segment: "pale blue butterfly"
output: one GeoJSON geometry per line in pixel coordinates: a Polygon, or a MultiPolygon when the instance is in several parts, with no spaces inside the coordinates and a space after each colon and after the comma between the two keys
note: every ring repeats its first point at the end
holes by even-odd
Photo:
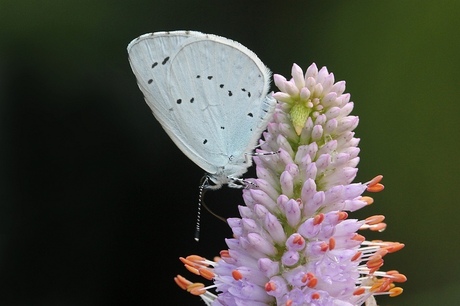
{"type": "Polygon", "coordinates": [[[183,153],[199,166],[207,173],[200,189],[217,189],[227,183],[229,187],[240,188],[246,185],[240,178],[252,164],[251,154],[274,111],[277,102],[269,93],[271,72],[254,53],[239,43],[219,36],[193,31],[172,31],[145,34],[133,40],[128,46],[129,61],[145,100],[156,118],[170,137],[183,153]]]}

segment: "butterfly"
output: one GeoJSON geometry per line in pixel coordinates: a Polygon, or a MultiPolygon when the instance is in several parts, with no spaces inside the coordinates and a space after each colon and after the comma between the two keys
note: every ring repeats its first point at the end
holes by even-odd
{"type": "Polygon", "coordinates": [[[155,117],[176,145],[185,155],[206,172],[202,186],[206,189],[217,189],[226,183],[229,187],[240,188],[246,186],[241,177],[252,164],[252,154],[262,133],[265,129],[275,110],[276,101],[269,93],[271,72],[252,51],[239,43],[220,36],[193,31],[173,31],[144,34],[130,42],[127,48],[131,67],[137,80],[138,85],[155,117]]]}

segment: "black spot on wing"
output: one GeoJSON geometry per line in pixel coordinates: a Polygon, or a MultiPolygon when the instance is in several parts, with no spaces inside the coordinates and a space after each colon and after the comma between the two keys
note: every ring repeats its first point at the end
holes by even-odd
{"type": "Polygon", "coordinates": [[[247,116],[252,117],[253,117],[253,113],[248,113],[247,116]]]}
{"type": "Polygon", "coordinates": [[[207,79],[210,80],[214,77],[212,76],[208,76],[207,79]]]}
{"type": "Polygon", "coordinates": [[[167,57],[163,60],[162,65],[164,65],[168,62],[169,58],[170,57],[167,57]]]}
{"type": "Polygon", "coordinates": [[[190,99],[190,103],[193,103],[194,102],[194,98],[193,97],[190,99]]]}
{"type": "Polygon", "coordinates": [[[177,99],[176,103],[179,104],[181,104],[182,103],[182,99],[177,99]]]}
{"type": "Polygon", "coordinates": [[[232,96],[233,95],[232,91],[229,90],[228,92],[228,96],[232,96]]]}
{"type": "Polygon", "coordinates": [[[151,84],[153,81],[153,79],[149,79],[148,82],[148,84],[151,84]]]}
{"type": "Polygon", "coordinates": [[[251,97],[251,93],[244,88],[240,89],[244,92],[247,92],[247,96],[250,97],[251,97]]]}
{"type": "Polygon", "coordinates": [[[197,80],[198,79],[202,77],[199,75],[196,76],[197,80]]]}
{"type": "Polygon", "coordinates": [[[203,144],[205,144],[209,141],[206,139],[205,139],[203,140],[203,144]]]}
{"type": "Polygon", "coordinates": [[[219,87],[222,88],[224,87],[224,84],[220,84],[219,87]]]}
{"type": "Polygon", "coordinates": [[[156,67],[158,64],[158,62],[154,62],[151,67],[152,69],[156,67]]]}

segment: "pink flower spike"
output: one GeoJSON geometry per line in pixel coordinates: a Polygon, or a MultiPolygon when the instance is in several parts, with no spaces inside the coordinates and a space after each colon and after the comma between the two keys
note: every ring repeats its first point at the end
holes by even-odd
{"type": "Polygon", "coordinates": [[[272,95],[278,100],[275,113],[270,121],[254,156],[257,178],[249,180],[252,184],[242,191],[245,205],[239,207],[240,217],[229,218],[227,222],[233,233],[233,237],[225,240],[228,248],[220,252],[220,257],[210,261],[197,257],[182,259],[185,266],[191,272],[213,280],[213,285],[206,287],[199,283],[192,283],[178,276],[175,281],[181,288],[201,297],[208,306],[258,306],[281,305],[291,306],[306,305],[318,306],[341,305],[351,306],[375,303],[374,297],[380,295],[398,296],[403,289],[394,285],[398,282],[404,282],[407,278],[397,271],[383,271],[384,257],[400,250],[405,246],[401,243],[376,240],[368,241],[361,232],[382,232],[387,226],[382,215],[372,216],[363,220],[349,219],[349,213],[366,207],[375,201],[364,192],[382,192],[381,175],[365,183],[353,182],[357,174],[360,150],[359,145],[360,139],[355,137],[355,129],[359,123],[359,117],[351,115],[354,105],[345,89],[345,81],[335,82],[334,74],[325,67],[319,68],[313,63],[307,69],[304,75],[300,67],[293,63],[289,82],[285,77],[275,74],[273,80],[279,91],[272,95]]]}

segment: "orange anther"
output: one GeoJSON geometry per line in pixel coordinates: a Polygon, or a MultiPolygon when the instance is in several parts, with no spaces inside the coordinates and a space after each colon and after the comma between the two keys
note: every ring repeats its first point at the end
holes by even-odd
{"type": "Polygon", "coordinates": [[[360,287],[356,289],[353,293],[353,295],[360,295],[364,293],[365,291],[366,290],[362,287],[360,287]]]}
{"type": "Polygon", "coordinates": [[[220,252],[220,256],[223,258],[230,258],[231,256],[229,255],[229,251],[227,250],[223,250],[221,251],[220,252]]]}
{"type": "Polygon", "coordinates": [[[200,266],[196,264],[192,261],[182,257],[179,258],[182,263],[184,263],[184,265],[194,267],[198,267],[200,266]]]}
{"type": "Polygon", "coordinates": [[[321,213],[321,214],[316,215],[314,218],[314,220],[313,225],[317,225],[323,222],[324,218],[325,218],[324,214],[321,213]]]}
{"type": "Polygon", "coordinates": [[[376,271],[382,266],[383,266],[384,261],[382,260],[380,256],[375,256],[375,255],[371,257],[371,258],[366,264],[366,266],[370,269],[369,274],[373,274],[376,271]]]}
{"type": "Polygon", "coordinates": [[[365,237],[359,234],[356,234],[350,239],[361,242],[365,241],[365,237]]]}
{"type": "Polygon", "coordinates": [[[200,283],[194,283],[188,287],[187,290],[187,291],[193,295],[200,295],[205,293],[206,291],[206,289],[204,289],[204,284],[200,283]]]}
{"type": "Polygon", "coordinates": [[[363,196],[362,195],[361,200],[367,203],[367,205],[369,205],[373,204],[374,200],[373,198],[367,196],[363,196]]]}
{"type": "Polygon", "coordinates": [[[365,223],[370,225],[377,224],[383,221],[384,221],[385,217],[384,215],[373,215],[375,216],[371,216],[365,219],[365,223]]]}
{"type": "Polygon", "coordinates": [[[293,301],[289,299],[287,300],[285,305],[288,306],[292,306],[293,302],[293,301]]]}
{"type": "Polygon", "coordinates": [[[387,249],[389,253],[393,253],[400,250],[405,247],[405,245],[401,243],[396,242],[384,248],[387,249]]]}
{"type": "Polygon", "coordinates": [[[177,275],[174,279],[175,282],[181,289],[186,290],[188,286],[192,284],[192,283],[180,275],[177,275]]]}
{"type": "Polygon", "coordinates": [[[344,212],[346,211],[341,211],[339,212],[338,213],[338,219],[340,220],[344,220],[348,218],[348,213],[344,212]]]}
{"type": "Polygon", "coordinates": [[[299,234],[295,234],[294,237],[293,241],[292,241],[293,243],[301,246],[302,245],[305,243],[305,239],[300,235],[299,234]]]}
{"type": "Polygon", "coordinates": [[[329,240],[329,249],[332,250],[335,248],[336,241],[335,240],[332,236],[329,240]]]}
{"type": "Polygon", "coordinates": [[[369,267],[372,267],[376,265],[376,264],[380,264],[382,261],[382,256],[378,255],[374,255],[370,257],[367,263],[368,268],[369,267]]]}
{"type": "Polygon", "coordinates": [[[362,254],[362,252],[358,251],[351,259],[351,261],[354,261],[360,259],[360,258],[362,254]]]}
{"type": "Polygon", "coordinates": [[[309,279],[307,274],[304,274],[301,280],[303,283],[306,283],[308,280],[309,279]]]}
{"type": "Polygon", "coordinates": [[[320,294],[317,292],[316,292],[312,294],[311,297],[311,298],[316,300],[320,298],[320,294]]]}
{"type": "Polygon", "coordinates": [[[185,267],[187,270],[194,274],[199,275],[200,275],[199,270],[196,268],[186,264],[185,267]]]}
{"type": "Polygon", "coordinates": [[[206,259],[200,256],[196,255],[190,255],[186,257],[187,260],[195,262],[202,262],[206,260],[206,259]]]}
{"type": "Polygon", "coordinates": [[[373,186],[368,186],[366,190],[369,192],[379,192],[383,190],[384,189],[384,185],[377,183],[379,184],[371,185],[373,186]]]}
{"type": "Polygon", "coordinates": [[[374,256],[377,255],[383,258],[383,257],[389,253],[387,249],[383,248],[382,248],[378,250],[374,253],[374,256]]]}
{"type": "Polygon", "coordinates": [[[207,292],[206,291],[204,288],[194,288],[188,292],[191,294],[197,296],[201,295],[207,292]]]}
{"type": "Polygon", "coordinates": [[[233,270],[232,272],[232,276],[236,281],[237,279],[237,281],[242,279],[243,277],[242,273],[241,272],[237,270],[233,270]]]}
{"type": "Polygon", "coordinates": [[[372,186],[378,183],[383,179],[383,175],[378,175],[375,177],[367,183],[368,186],[372,186]]]}
{"type": "Polygon", "coordinates": [[[376,224],[369,227],[370,230],[372,231],[376,231],[381,232],[385,230],[387,226],[387,224],[382,222],[383,223],[376,224]]]}
{"type": "Polygon", "coordinates": [[[315,277],[314,277],[307,282],[307,287],[312,288],[313,288],[317,285],[318,281],[319,280],[315,277]]]}
{"type": "Polygon", "coordinates": [[[199,272],[202,277],[208,280],[212,280],[213,279],[215,275],[210,269],[202,268],[203,269],[199,269],[199,272]]]}
{"type": "Polygon", "coordinates": [[[376,271],[382,266],[383,266],[383,260],[378,260],[380,261],[374,261],[370,263],[369,262],[365,265],[371,270],[370,272],[371,274],[376,271]]]}
{"type": "Polygon", "coordinates": [[[403,289],[399,287],[395,287],[389,290],[390,294],[389,296],[392,297],[398,296],[398,295],[402,294],[403,290],[403,289]]]}
{"type": "Polygon", "coordinates": [[[309,272],[305,274],[304,274],[301,281],[304,283],[305,283],[310,280],[314,278],[316,278],[314,274],[310,272],[309,272]]]}
{"type": "Polygon", "coordinates": [[[392,283],[392,281],[388,279],[385,279],[379,289],[380,292],[385,292],[391,289],[392,283]]]}
{"type": "Polygon", "coordinates": [[[323,252],[326,252],[328,250],[329,246],[326,242],[322,242],[320,246],[320,250],[323,252]]]}
{"type": "Polygon", "coordinates": [[[380,283],[374,283],[369,290],[371,292],[378,292],[379,286],[380,288],[380,283]]]}
{"type": "Polygon", "coordinates": [[[276,290],[276,285],[272,282],[268,282],[265,284],[265,288],[266,292],[268,292],[276,290]]]}
{"type": "Polygon", "coordinates": [[[376,280],[372,287],[375,291],[380,292],[385,292],[394,287],[394,286],[392,283],[392,281],[386,278],[378,278],[380,279],[376,280]]]}
{"type": "Polygon", "coordinates": [[[393,281],[396,282],[400,283],[405,282],[407,281],[407,277],[403,274],[398,273],[396,274],[392,274],[391,276],[393,281]]]}

